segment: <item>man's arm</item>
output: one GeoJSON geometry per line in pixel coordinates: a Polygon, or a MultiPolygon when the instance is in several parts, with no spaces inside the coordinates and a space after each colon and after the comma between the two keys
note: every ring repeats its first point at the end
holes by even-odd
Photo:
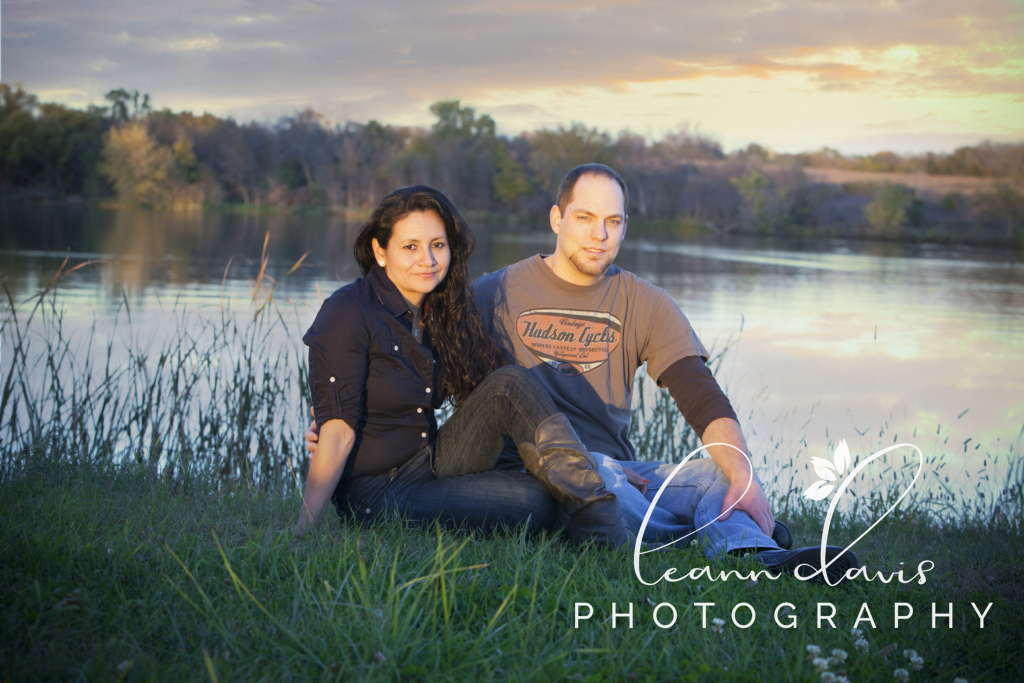
{"type": "MultiPolygon", "coordinates": [[[[749,452],[731,404],[700,356],[688,356],[672,364],[658,379],[659,384],[668,388],[680,411],[704,444],[723,443],[729,446],[713,446],[706,450],[723,472],[731,484],[723,504],[723,511],[736,503],[735,509],[746,511],[764,532],[770,536],[774,530],[774,521],[767,498],[756,478],[751,482],[752,470],[747,458],[735,449],[739,449],[749,456],[749,452]],[[743,496],[749,482],[750,489],[743,496]]],[[[721,519],[726,519],[732,514],[729,510],[721,519]]]]}
{"type": "Polygon", "coordinates": [[[300,537],[317,524],[336,488],[355,440],[355,432],[347,423],[339,419],[331,419],[321,426],[316,452],[316,458],[312,458],[304,493],[302,507],[295,532],[300,537]]]}

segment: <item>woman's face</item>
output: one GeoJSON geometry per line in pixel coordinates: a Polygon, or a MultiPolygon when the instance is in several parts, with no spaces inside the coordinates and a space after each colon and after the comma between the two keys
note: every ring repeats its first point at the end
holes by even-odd
{"type": "Polygon", "coordinates": [[[451,255],[444,224],[440,217],[432,211],[410,213],[394,224],[391,237],[386,248],[382,248],[375,238],[372,243],[374,254],[379,265],[383,265],[387,274],[402,295],[417,307],[424,297],[441,283],[449,266],[451,255]]]}

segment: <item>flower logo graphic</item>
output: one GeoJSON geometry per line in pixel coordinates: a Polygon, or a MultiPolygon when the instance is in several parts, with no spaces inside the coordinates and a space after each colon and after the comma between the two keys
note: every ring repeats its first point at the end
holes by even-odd
{"type": "Polygon", "coordinates": [[[803,494],[806,498],[816,501],[822,500],[828,496],[836,486],[835,482],[839,479],[851,462],[849,450],[844,438],[840,442],[833,455],[833,462],[817,457],[812,457],[812,464],[817,475],[823,479],[813,483],[803,494]]]}
{"type": "MultiPolygon", "coordinates": [[[[815,482],[804,491],[803,496],[813,501],[822,501],[834,493],[828,508],[824,522],[821,545],[821,565],[826,566],[825,548],[827,544],[832,519],[841,497],[860,472],[864,470],[871,462],[895,450],[903,448],[912,448],[918,456],[917,470],[909,484],[900,494],[888,509],[851,543],[843,550],[849,550],[880,523],[885,518],[895,510],[909,494],[921,475],[924,463],[923,453],[917,446],[907,443],[896,444],[872,454],[857,465],[844,478],[843,475],[851,464],[850,452],[845,440],[841,440],[834,452],[832,462],[822,458],[814,457],[812,462],[815,472],[821,479],[815,482]]],[[[794,574],[803,580],[798,569],[794,574]]],[[[826,576],[826,583],[832,584],[826,576]]]]}

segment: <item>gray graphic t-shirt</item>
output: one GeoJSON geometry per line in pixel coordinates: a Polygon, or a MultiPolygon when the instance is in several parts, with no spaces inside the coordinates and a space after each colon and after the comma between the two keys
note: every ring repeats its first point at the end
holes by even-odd
{"type": "Polygon", "coordinates": [[[581,286],[560,279],[538,255],[478,279],[474,284],[475,298],[485,324],[508,356],[531,371],[535,379],[548,390],[559,410],[565,413],[587,448],[623,460],[635,460],[635,451],[628,439],[633,380],[636,370],[646,361],[648,375],[655,379],[676,361],[688,356],[707,357],[707,352],[677,304],[665,291],[613,265],[595,285],[581,286]]]}

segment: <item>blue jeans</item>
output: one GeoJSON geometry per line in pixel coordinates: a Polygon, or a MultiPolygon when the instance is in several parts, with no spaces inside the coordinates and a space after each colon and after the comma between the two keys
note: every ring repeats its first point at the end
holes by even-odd
{"type": "Polygon", "coordinates": [[[354,479],[335,493],[334,501],[341,517],[364,523],[380,518],[394,516],[419,524],[438,522],[448,528],[468,528],[491,532],[502,529],[514,529],[524,524],[530,534],[534,534],[553,527],[560,512],[553,498],[539,481],[525,472],[494,470],[442,479],[436,477],[430,465],[431,449],[425,448],[405,464],[390,473],[354,479]]]}
{"type": "Polygon", "coordinates": [[[713,521],[720,513],[730,482],[713,460],[692,458],[667,482],[668,478],[677,465],[658,462],[620,461],[606,455],[594,453],[600,473],[607,488],[617,496],[621,513],[629,529],[638,534],[645,515],[659,490],[666,488],[648,521],[643,540],[657,546],[680,538],[674,547],[687,547],[695,538],[708,556],[741,549],[777,549],[778,545],[766,535],[747,513],[734,509],[727,520],[713,521]],[[628,482],[621,468],[626,466],[642,477],[650,480],[646,496],[628,482]]]}
{"type": "Polygon", "coordinates": [[[467,527],[488,531],[525,525],[532,534],[554,527],[565,518],[555,501],[541,482],[523,471],[495,470],[507,434],[516,442],[533,441],[537,426],[557,411],[550,397],[522,367],[506,366],[495,371],[482,381],[438,431],[435,444],[425,448],[401,466],[385,474],[358,478],[339,486],[333,499],[340,515],[364,521],[380,516],[399,516],[411,522],[426,523],[438,520],[447,527],[467,527]]]}

